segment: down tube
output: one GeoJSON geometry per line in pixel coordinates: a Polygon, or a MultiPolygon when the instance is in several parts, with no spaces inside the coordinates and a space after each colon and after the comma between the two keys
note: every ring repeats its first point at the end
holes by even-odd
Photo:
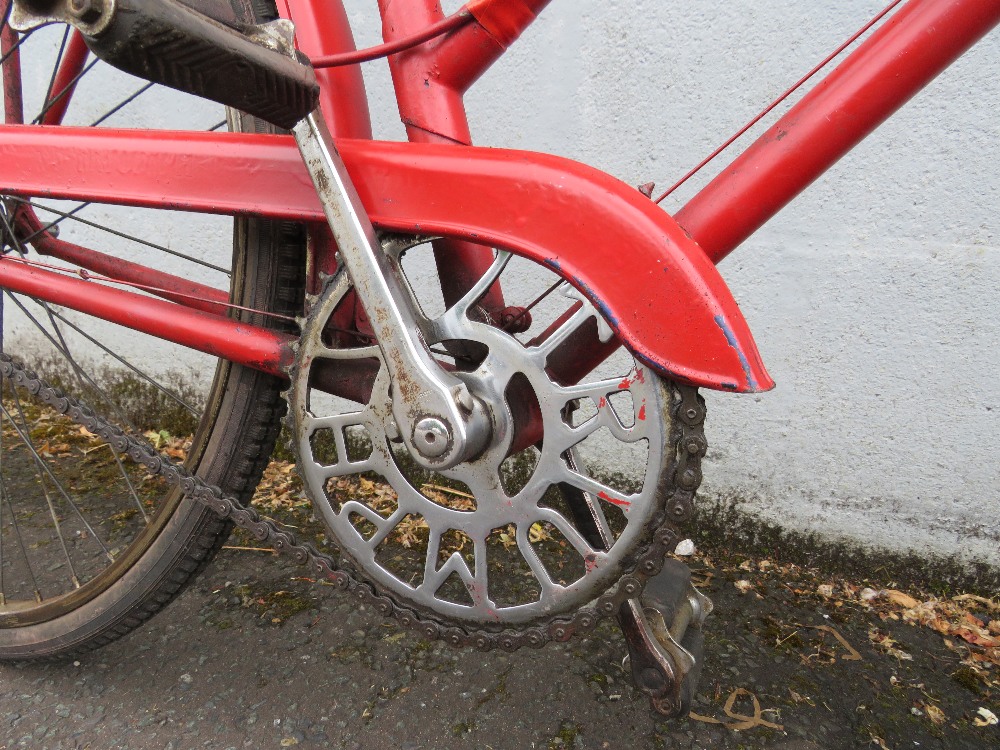
{"type": "Polygon", "coordinates": [[[691,235],[714,262],[718,263],[976,42],[1000,22],[1000,2],[990,0],[911,0],[759,139],[676,214],[675,219],[691,235]]]}

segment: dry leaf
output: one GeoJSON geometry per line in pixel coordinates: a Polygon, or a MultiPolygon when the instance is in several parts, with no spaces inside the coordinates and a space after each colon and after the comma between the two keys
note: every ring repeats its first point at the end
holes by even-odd
{"type": "Polygon", "coordinates": [[[947,720],[943,711],[935,705],[931,704],[922,704],[923,709],[929,719],[936,725],[941,725],[947,720]]]}
{"type": "Polygon", "coordinates": [[[747,593],[753,588],[751,583],[747,580],[741,580],[734,582],[734,586],[743,594],[747,593]]]}
{"type": "Polygon", "coordinates": [[[918,600],[898,590],[884,590],[882,595],[895,604],[906,609],[914,608],[920,604],[918,600]]]}
{"type": "Polygon", "coordinates": [[[825,598],[831,598],[834,593],[834,587],[829,584],[822,584],[817,587],[817,593],[821,596],[825,598]]]}
{"type": "Polygon", "coordinates": [[[875,629],[869,630],[869,639],[881,650],[887,654],[895,657],[900,660],[912,660],[912,656],[901,649],[896,648],[897,642],[889,636],[881,633],[875,629]]]}
{"type": "Polygon", "coordinates": [[[1000,611],[1000,602],[980,596],[969,594],[962,594],[952,598],[952,601],[960,602],[971,601],[984,605],[989,609],[993,611],[1000,611]]]}
{"type": "Polygon", "coordinates": [[[984,707],[979,707],[977,712],[978,716],[974,720],[975,726],[979,727],[994,726],[998,724],[998,717],[990,710],[984,707]]]}

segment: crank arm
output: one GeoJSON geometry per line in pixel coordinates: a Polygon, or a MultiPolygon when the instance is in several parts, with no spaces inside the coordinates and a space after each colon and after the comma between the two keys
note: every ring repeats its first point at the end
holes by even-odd
{"type": "Polygon", "coordinates": [[[481,402],[472,395],[465,383],[444,369],[436,362],[419,332],[419,326],[411,305],[409,291],[383,249],[318,108],[294,127],[293,132],[317,192],[343,262],[354,284],[355,292],[366,312],[397,394],[392,408],[395,425],[387,425],[387,431],[398,434],[415,460],[426,468],[441,471],[473,457],[484,448],[491,434],[489,414],[481,402]]]}
{"type": "MultiPolygon", "coordinates": [[[[670,559],[665,561],[659,573],[648,581],[639,597],[628,600],[619,610],[618,619],[628,647],[633,680],[636,687],[646,693],[654,710],[663,715],[674,717],[688,714],[699,681],[703,651],[703,638],[701,627],[713,607],[711,600],[696,589],[691,582],[690,569],[679,561],[670,559]]],[[[560,489],[578,527],[595,548],[609,549],[612,543],[610,528],[599,503],[588,493],[564,483],[560,489]]],[[[578,459],[572,449],[564,456],[570,468],[576,470],[578,459]]]]}
{"type": "Polygon", "coordinates": [[[666,716],[675,717],[688,714],[696,691],[702,665],[703,643],[702,624],[712,609],[712,601],[693,586],[688,567],[677,560],[667,560],[659,573],[648,581],[641,597],[627,601],[619,611],[618,620],[627,643],[633,680],[636,687],[646,693],[654,710],[666,716]]]}
{"type": "MultiPolygon", "coordinates": [[[[286,19],[238,29],[203,14],[176,0],[14,0],[10,23],[17,31],[26,31],[48,23],[68,23],[79,31],[92,51],[104,61],[130,74],[230,106],[288,129],[316,107],[320,90],[311,64],[297,55],[292,44],[293,26],[286,19]]],[[[209,8],[209,3],[198,3],[199,7],[209,8]]]]}

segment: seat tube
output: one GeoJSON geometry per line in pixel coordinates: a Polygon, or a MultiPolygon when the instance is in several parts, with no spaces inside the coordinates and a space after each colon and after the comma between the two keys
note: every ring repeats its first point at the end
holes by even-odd
{"type": "MultiPolygon", "coordinates": [[[[410,142],[471,145],[471,135],[463,97],[472,83],[502,55],[506,49],[478,23],[472,22],[446,37],[388,58],[401,117],[410,142]]],[[[442,238],[432,244],[445,303],[451,305],[463,297],[485,273],[493,261],[492,247],[442,238]]],[[[416,0],[406,3],[378,0],[383,22],[383,37],[387,43],[419,31],[444,17],[438,0],[416,0]]],[[[494,318],[505,306],[501,289],[497,282],[478,304],[494,318]]]]}

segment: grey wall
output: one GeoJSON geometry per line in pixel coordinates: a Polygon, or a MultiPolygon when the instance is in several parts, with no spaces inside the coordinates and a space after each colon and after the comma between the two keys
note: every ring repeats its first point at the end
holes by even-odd
{"type": "MultiPolygon", "coordinates": [[[[778,389],[762,396],[709,395],[711,453],[706,466],[705,496],[739,496],[754,513],[794,529],[810,529],[901,550],[952,552],[1000,564],[1000,475],[995,458],[1000,447],[1000,346],[1000,193],[996,166],[1000,153],[1000,33],[992,34],[720,266],[748,318],[778,389]]],[[[594,164],[634,185],[654,179],[666,187],[883,7],[883,0],[848,0],[836,3],[759,1],[557,0],[468,98],[475,136],[480,143],[549,151],[594,164]]],[[[697,182],[664,206],[673,212],[695,191],[697,182]]]]}

